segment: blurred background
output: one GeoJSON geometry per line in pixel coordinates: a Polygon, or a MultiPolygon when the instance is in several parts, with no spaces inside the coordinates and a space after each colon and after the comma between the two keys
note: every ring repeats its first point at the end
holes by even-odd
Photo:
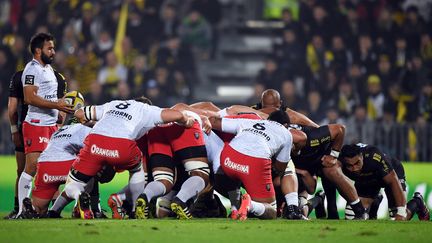
{"type": "Polygon", "coordinates": [[[7,111],[8,85],[14,71],[22,70],[31,57],[27,47],[31,36],[38,32],[50,32],[56,37],[56,55],[53,67],[65,76],[70,90],[79,90],[90,104],[101,104],[112,99],[126,99],[141,95],[147,96],[158,106],[167,107],[179,102],[211,101],[222,108],[234,104],[252,105],[259,102],[261,92],[268,88],[277,89],[281,94],[285,105],[307,115],[318,124],[341,123],[347,126],[345,143],[362,142],[376,145],[384,151],[404,160],[415,161],[432,161],[432,0],[127,0],[101,1],[63,0],[0,0],[0,150],[0,154],[13,154],[7,111]]]}

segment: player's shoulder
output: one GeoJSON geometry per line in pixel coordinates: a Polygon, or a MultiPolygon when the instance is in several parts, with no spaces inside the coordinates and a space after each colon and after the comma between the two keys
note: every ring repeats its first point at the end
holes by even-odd
{"type": "Polygon", "coordinates": [[[33,59],[33,60],[27,63],[23,71],[24,73],[33,72],[40,72],[41,68],[42,68],[40,64],[37,61],[33,59]]]}

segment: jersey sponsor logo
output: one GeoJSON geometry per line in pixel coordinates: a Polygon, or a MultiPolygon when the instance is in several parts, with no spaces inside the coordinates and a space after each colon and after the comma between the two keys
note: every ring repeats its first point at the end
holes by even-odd
{"type": "Polygon", "coordinates": [[[46,95],[45,94],[44,99],[50,100],[51,99],[56,99],[57,98],[57,94],[52,94],[50,95],[46,95]]]}
{"type": "Polygon", "coordinates": [[[49,138],[43,137],[39,137],[39,143],[48,143],[49,142],[49,138]]]}
{"type": "Polygon", "coordinates": [[[25,78],[25,84],[28,85],[34,85],[34,75],[26,75],[25,78]]]}
{"type": "Polygon", "coordinates": [[[310,146],[312,147],[321,145],[320,144],[320,143],[318,139],[314,139],[310,141],[310,146]]]}
{"type": "Polygon", "coordinates": [[[46,173],[44,173],[43,176],[43,180],[45,183],[60,182],[64,182],[66,181],[68,176],[66,175],[50,175],[46,173]]]}
{"type": "Polygon", "coordinates": [[[198,139],[200,138],[198,137],[200,137],[198,132],[195,132],[194,135],[195,138],[198,139]]]}
{"type": "Polygon", "coordinates": [[[119,158],[119,154],[118,150],[113,150],[100,148],[95,145],[92,145],[91,148],[91,153],[94,154],[107,157],[114,158],[119,158]]]}
{"type": "Polygon", "coordinates": [[[254,134],[259,135],[263,137],[268,141],[270,141],[270,136],[269,136],[264,132],[262,130],[258,130],[253,128],[249,128],[242,130],[245,132],[252,132],[254,134]]]}
{"type": "Polygon", "coordinates": [[[248,174],[249,174],[249,166],[247,165],[243,165],[236,163],[232,161],[231,161],[229,157],[227,157],[224,162],[224,164],[225,166],[241,173],[248,174]]]}
{"type": "Polygon", "coordinates": [[[132,120],[132,115],[129,114],[125,112],[121,111],[114,110],[110,110],[106,113],[109,114],[114,115],[114,116],[125,119],[130,120],[132,120]]]}
{"type": "Polygon", "coordinates": [[[72,136],[72,134],[57,134],[53,136],[52,139],[58,139],[67,138],[71,138],[72,136]]]}

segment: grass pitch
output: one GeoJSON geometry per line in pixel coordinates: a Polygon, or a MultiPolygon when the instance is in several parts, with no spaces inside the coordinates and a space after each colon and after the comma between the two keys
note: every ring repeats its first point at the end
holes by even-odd
{"type": "Polygon", "coordinates": [[[379,242],[431,242],[430,230],[432,227],[432,223],[415,221],[409,222],[397,222],[380,220],[376,221],[345,221],[315,220],[309,221],[265,220],[249,219],[244,222],[234,221],[227,219],[195,219],[187,221],[181,221],[172,219],[156,220],[90,220],[68,219],[44,219],[42,220],[0,220],[0,242],[118,242],[170,242],[174,243],[187,242],[277,242],[379,242]]]}

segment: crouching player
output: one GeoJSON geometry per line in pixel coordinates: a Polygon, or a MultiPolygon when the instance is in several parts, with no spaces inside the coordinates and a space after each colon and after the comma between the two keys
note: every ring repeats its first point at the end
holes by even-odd
{"type": "MultiPolygon", "coordinates": [[[[134,202],[139,194],[143,192],[145,184],[145,173],[143,169],[142,158],[142,154],[135,141],[140,138],[148,131],[160,123],[177,122],[187,127],[193,126],[194,119],[178,111],[170,109],[162,109],[158,107],[150,105],[151,103],[145,96],[134,100],[115,100],[99,106],[87,106],[75,112],[75,116],[82,121],[87,121],[92,120],[97,122],[84,142],[84,147],[73,164],[66,183],[63,194],[69,198],[77,200],[77,208],[80,214],[81,218],[90,219],[94,218],[90,205],[90,197],[88,193],[84,192],[84,188],[90,180],[106,164],[112,165],[119,170],[128,170],[130,174],[129,188],[134,202]]],[[[132,205],[133,212],[136,205],[132,205]]]]}
{"type": "Polygon", "coordinates": [[[276,202],[275,193],[272,180],[272,173],[271,169],[272,163],[271,159],[274,155],[276,159],[275,165],[276,171],[282,176],[290,159],[290,154],[292,146],[292,135],[286,128],[290,122],[287,114],[283,111],[278,110],[270,114],[268,120],[233,119],[227,118],[211,118],[213,127],[224,132],[232,133],[236,135],[229,143],[225,145],[221,153],[220,161],[222,170],[230,179],[224,182],[226,188],[233,187],[229,191],[233,191],[239,187],[239,183],[243,183],[248,194],[242,195],[242,200],[238,214],[238,220],[246,220],[248,213],[252,213],[256,216],[263,219],[273,219],[277,217],[276,208],[276,202]]]}
{"type": "MultiPolygon", "coordinates": [[[[416,192],[410,201],[406,204],[406,192],[405,175],[403,167],[400,161],[390,157],[383,153],[376,147],[359,143],[360,144],[347,145],[343,145],[339,158],[342,163],[344,173],[355,182],[355,187],[364,207],[368,209],[371,214],[370,218],[376,218],[376,212],[380,202],[376,203],[373,201],[383,199],[379,195],[381,188],[384,188],[388,199],[390,217],[396,220],[410,220],[416,212],[420,220],[429,220],[429,211],[426,206],[421,194],[416,192]]],[[[349,205],[346,208],[346,219],[352,217],[352,211],[349,205]]]]}

